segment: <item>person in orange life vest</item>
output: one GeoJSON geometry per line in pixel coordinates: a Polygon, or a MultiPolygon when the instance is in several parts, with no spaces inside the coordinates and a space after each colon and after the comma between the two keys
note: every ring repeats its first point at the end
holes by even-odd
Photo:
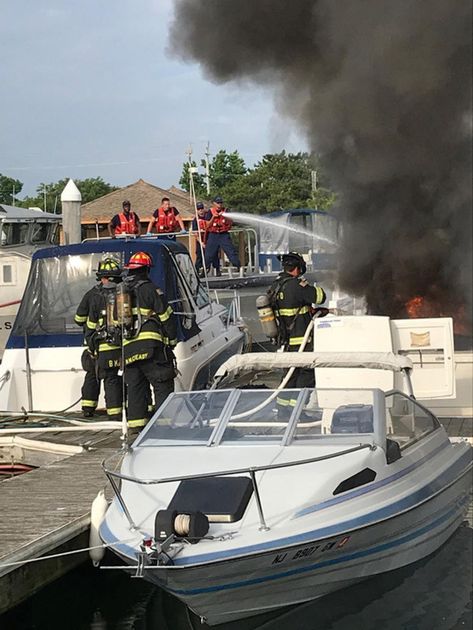
{"type": "Polygon", "coordinates": [[[148,225],[147,234],[151,234],[154,226],[155,226],[157,234],[162,234],[175,233],[179,231],[185,231],[184,224],[178,210],[174,207],[171,207],[169,198],[163,197],[161,202],[161,206],[153,212],[153,215],[148,225]]]}
{"type": "Polygon", "coordinates": [[[198,218],[194,218],[192,222],[191,230],[196,236],[196,253],[195,266],[198,273],[203,269],[202,250],[205,249],[207,230],[207,221],[210,220],[210,212],[205,210],[204,204],[202,202],[198,202],[196,206],[198,218]],[[200,246],[202,241],[202,247],[200,246]]]}
{"type": "Polygon", "coordinates": [[[222,249],[229,259],[232,265],[239,269],[241,265],[237,252],[228,233],[233,224],[232,220],[226,217],[222,198],[218,196],[214,198],[212,206],[210,210],[210,220],[207,221],[207,239],[205,253],[205,261],[207,272],[210,268],[211,263],[216,270],[216,275],[220,277],[221,273],[219,267],[219,253],[222,249]]]}
{"type": "Polygon", "coordinates": [[[135,212],[131,210],[131,205],[129,200],[125,200],[122,204],[123,211],[113,216],[113,217],[108,225],[109,236],[114,239],[116,235],[123,234],[133,234],[140,235],[140,221],[138,216],[135,212]]]}

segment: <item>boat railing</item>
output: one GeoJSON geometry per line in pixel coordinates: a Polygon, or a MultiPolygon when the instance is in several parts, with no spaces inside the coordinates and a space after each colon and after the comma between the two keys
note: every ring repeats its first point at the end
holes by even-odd
{"type": "MultiPolygon", "coordinates": [[[[247,474],[251,478],[259,520],[259,530],[264,531],[269,530],[265,517],[257,480],[256,473],[310,464],[335,458],[366,449],[374,450],[377,446],[373,443],[364,443],[341,451],[311,458],[294,460],[287,462],[277,463],[258,466],[250,466],[234,469],[220,470],[213,472],[177,476],[154,479],[144,479],[128,475],[109,469],[109,463],[117,455],[116,453],[102,462],[102,467],[110,483],[120,505],[132,529],[137,530],[139,529],[133,520],[119,487],[119,482],[125,481],[145,486],[180,482],[188,480],[212,478],[220,476],[230,476],[240,474],[247,474]]],[[[122,455],[123,451],[118,452],[122,455]]]]}

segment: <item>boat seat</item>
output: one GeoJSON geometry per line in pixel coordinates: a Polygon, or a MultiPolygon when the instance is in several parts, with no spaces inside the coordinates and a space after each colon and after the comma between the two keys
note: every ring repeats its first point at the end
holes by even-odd
{"type": "Polygon", "coordinates": [[[348,405],[343,405],[336,408],[333,414],[331,423],[330,432],[338,434],[343,433],[369,433],[373,432],[373,406],[365,404],[352,404],[348,405]]]}

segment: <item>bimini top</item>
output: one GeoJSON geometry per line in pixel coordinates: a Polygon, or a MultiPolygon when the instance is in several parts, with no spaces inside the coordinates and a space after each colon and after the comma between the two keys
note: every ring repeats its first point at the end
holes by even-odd
{"type": "MultiPolygon", "coordinates": [[[[182,297],[179,286],[178,274],[181,263],[187,270],[186,263],[190,264],[189,252],[183,245],[167,238],[147,239],[104,239],[76,244],[44,248],[34,253],[29,278],[13,329],[7,344],[8,348],[19,348],[24,347],[26,335],[30,347],[74,346],[82,345],[82,330],[74,323],[74,315],[82,297],[96,282],[96,272],[100,261],[109,257],[114,258],[121,267],[127,262],[132,254],[138,251],[144,251],[150,254],[153,260],[153,266],[150,271],[150,280],[162,290],[175,311],[182,311],[181,305],[182,297]]],[[[190,331],[182,327],[178,320],[178,339],[187,339],[190,331]]]]}
{"type": "Polygon", "coordinates": [[[366,368],[388,370],[396,372],[414,368],[410,358],[398,354],[381,352],[356,352],[351,353],[331,352],[272,353],[266,352],[233,356],[220,366],[216,373],[215,378],[222,378],[229,375],[234,376],[241,372],[252,370],[262,370],[285,369],[293,367],[300,368],[366,368]]]}

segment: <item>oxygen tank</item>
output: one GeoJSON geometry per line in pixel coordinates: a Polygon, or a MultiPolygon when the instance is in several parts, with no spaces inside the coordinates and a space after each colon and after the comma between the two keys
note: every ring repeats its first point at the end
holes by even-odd
{"type": "Polygon", "coordinates": [[[99,534],[99,529],[105,515],[108,505],[107,501],[104,494],[104,490],[100,490],[93,502],[91,508],[91,516],[89,540],[89,547],[100,547],[98,548],[89,550],[89,554],[94,566],[97,567],[105,554],[105,548],[99,546],[103,544],[99,534]]]}
{"type": "Polygon", "coordinates": [[[133,329],[133,324],[132,299],[131,293],[125,289],[124,283],[122,283],[117,286],[116,295],[116,317],[118,324],[126,329],[133,329]]]}
{"type": "Polygon", "coordinates": [[[262,295],[256,298],[256,305],[258,314],[263,331],[266,336],[271,339],[277,339],[278,335],[278,329],[273,309],[268,295],[262,295]]]}

